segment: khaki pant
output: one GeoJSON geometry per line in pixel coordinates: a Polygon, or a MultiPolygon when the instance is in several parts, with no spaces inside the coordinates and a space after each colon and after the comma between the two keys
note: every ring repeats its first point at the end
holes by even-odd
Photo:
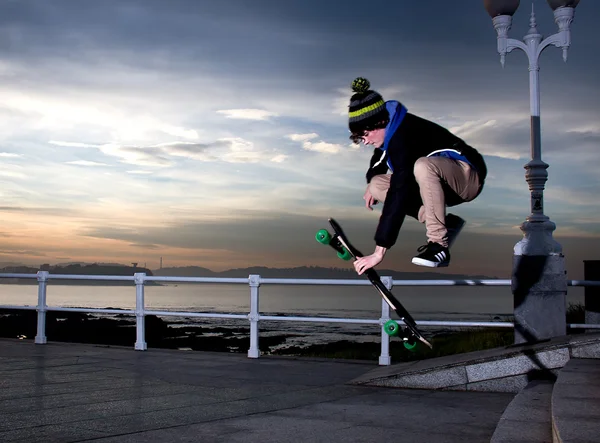
{"type": "MultiPolygon", "coordinates": [[[[414,176],[419,188],[422,204],[418,211],[417,221],[426,224],[427,237],[429,241],[438,243],[445,247],[448,247],[448,233],[445,222],[446,207],[454,206],[472,200],[479,195],[481,189],[477,172],[468,163],[443,157],[422,157],[417,160],[414,166],[414,176]]],[[[367,187],[370,192],[376,200],[384,202],[390,184],[391,174],[375,175],[367,187]]]]}

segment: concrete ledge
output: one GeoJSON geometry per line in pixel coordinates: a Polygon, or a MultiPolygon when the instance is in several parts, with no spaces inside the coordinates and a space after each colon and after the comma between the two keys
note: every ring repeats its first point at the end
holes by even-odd
{"type": "Polygon", "coordinates": [[[551,400],[553,443],[574,442],[596,442],[600,440],[600,359],[573,359],[561,370],[554,388],[551,400]]]}
{"type": "Polygon", "coordinates": [[[554,383],[549,381],[533,381],[528,384],[513,400],[507,407],[503,414],[491,439],[491,443],[547,443],[552,441],[552,431],[551,400],[554,383]]]}
{"type": "Polygon", "coordinates": [[[448,356],[407,363],[402,363],[375,369],[351,381],[350,384],[406,388],[456,390],[468,390],[517,393],[534,380],[555,380],[557,372],[572,358],[583,356],[590,358],[600,358],[600,333],[564,336],[533,345],[522,344],[469,353],[448,356]]]}

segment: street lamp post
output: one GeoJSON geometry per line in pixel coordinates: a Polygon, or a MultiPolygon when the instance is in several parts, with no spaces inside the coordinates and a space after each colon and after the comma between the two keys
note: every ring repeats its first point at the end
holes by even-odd
{"type": "Polygon", "coordinates": [[[484,5],[491,18],[497,33],[497,47],[501,63],[504,68],[506,54],[515,49],[521,49],[528,56],[529,66],[531,122],[531,161],[525,165],[526,172],[525,176],[530,190],[530,214],[521,226],[523,237],[514,247],[512,286],[514,297],[515,343],[534,342],[566,334],[566,299],[567,285],[564,258],[561,245],[553,239],[552,234],[556,227],[544,213],[543,193],[548,176],[547,169],[549,165],[542,161],[541,154],[540,98],[539,77],[539,57],[546,47],[553,45],[563,50],[563,59],[566,63],[568,49],[571,43],[570,28],[578,0],[546,0],[553,10],[555,21],[558,26],[558,32],[544,39],[537,29],[535,13],[532,5],[529,31],[522,41],[507,37],[512,24],[512,17],[520,4],[520,0],[484,0],[484,5]]]}

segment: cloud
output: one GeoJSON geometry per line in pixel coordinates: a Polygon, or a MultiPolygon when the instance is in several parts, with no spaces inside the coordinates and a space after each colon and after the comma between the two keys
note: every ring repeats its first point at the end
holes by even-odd
{"type": "Polygon", "coordinates": [[[146,166],[153,166],[160,167],[169,166],[173,163],[165,156],[165,152],[159,147],[124,146],[112,143],[102,144],[93,144],[76,142],[60,141],[51,140],[48,144],[59,146],[81,148],[95,148],[106,155],[120,158],[122,163],[127,163],[146,166]]]}
{"type": "Polygon", "coordinates": [[[455,133],[458,137],[470,137],[484,130],[488,128],[497,126],[497,120],[478,120],[476,121],[467,121],[463,123],[459,126],[449,128],[450,131],[455,133]]]}
{"type": "Polygon", "coordinates": [[[84,148],[101,148],[102,146],[103,145],[99,145],[84,143],[75,142],[61,141],[50,140],[48,143],[52,145],[67,147],[84,148]]]}
{"type": "Polygon", "coordinates": [[[106,144],[99,147],[104,154],[120,158],[123,163],[133,164],[142,166],[165,167],[173,165],[173,163],[168,157],[166,152],[159,147],[153,146],[149,147],[133,146],[122,146],[114,144],[106,144]]]}
{"type": "Polygon", "coordinates": [[[233,163],[260,162],[264,157],[264,153],[255,147],[254,143],[243,139],[239,137],[233,137],[229,138],[225,138],[217,141],[213,147],[216,155],[219,155],[220,159],[224,161],[233,163]],[[227,148],[224,150],[218,150],[222,146],[227,148]]]}
{"type": "Polygon", "coordinates": [[[187,129],[170,125],[162,124],[158,129],[166,134],[178,137],[189,139],[198,139],[200,134],[195,130],[187,129]]]}
{"type": "Polygon", "coordinates": [[[91,167],[100,166],[108,166],[108,164],[104,163],[91,161],[83,160],[79,160],[77,161],[73,161],[65,162],[68,164],[80,166],[93,166],[91,167]]]}
{"type": "Polygon", "coordinates": [[[153,174],[153,172],[152,171],[138,170],[129,170],[125,172],[129,173],[127,174],[142,175],[146,175],[153,174]]]}
{"type": "Polygon", "coordinates": [[[586,189],[578,188],[569,189],[553,186],[551,190],[545,192],[544,198],[546,202],[559,202],[571,206],[579,206],[590,209],[593,208],[600,210],[600,201],[598,198],[598,188],[590,188],[586,189]]]}
{"type": "Polygon", "coordinates": [[[214,161],[218,160],[218,157],[210,153],[211,148],[215,149],[226,148],[226,144],[218,141],[212,144],[208,143],[171,142],[162,144],[155,147],[162,151],[165,155],[177,157],[183,157],[203,161],[214,161]]]}
{"type": "Polygon", "coordinates": [[[153,250],[159,249],[159,246],[155,244],[135,243],[133,243],[128,246],[144,249],[148,249],[153,250]]]}
{"type": "MultiPolygon", "coordinates": [[[[40,133],[73,132],[84,134],[97,134],[102,133],[121,143],[135,142],[160,139],[167,137],[176,137],[188,140],[197,140],[199,136],[198,130],[173,123],[169,120],[174,118],[165,112],[152,113],[152,109],[145,109],[142,103],[134,104],[131,90],[127,96],[113,90],[103,90],[97,85],[86,88],[69,85],[68,98],[55,89],[61,85],[68,85],[67,79],[52,79],[59,85],[53,85],[50,80],[38,83],[27,91],[19,85],[0,87],[3,97],[4,110],[13,121],[9,121],[11,132],[16,132],[23,126],[22,122],[29,121],[30,128],[40,133]],[[103,93],[105,98],[99,98],[103,93]],[[133,107],[136,111],[130,112],[133,107]]],[[[77,66],[72,69],[82,75],[88,75],[87,69],[81,66],[77,66]]],[[[66,73],[62,76],[72,78],[73,74],[66,73]]],[[[158,106],[150,104],[150,108],[158,106]]]]}
{"type": "Polygon", "coordinates": [[[293,141],[299,142],[303,142],[314,139],[319,137],[319,135],[315,133],[310,133],[308,134],[290,134],[286,136],[288,138],[293,141]]]}
{"type": "Polygon", "coordinates": [[[256,163],[264,161],[282,162],[287,157],[282,154],[274,154],[269,150],[265,150],[258,147],[252,142],[239,137],[228,137],[219,139],[211,143],[202,144],[182,143],[172,143],[161,145],[168,154],[172,156],[188,158],[207,162],[216,161],[220,161],[230,163],[256,163]]]}
{"type": "Polygon", "coordinates": [[[325,153],[336,153],[342,150],[343,146],[339,144],[328,143],[321,141],[316,143],[308,142],[303,142],[303,149],[316,152],[325,153]]]}
{"type": "Polygon", "coordinates": [[[46,256],[46,254],[30,250],[0,250],[0,255],[17,256],[30,256],[41,257],[46,256]]]}
{"type": "Polygon", "coordinates": [[[276,155],[270,159],[271,162],[276,163],[281,163],[285,161],[289,156],[282,154],[278,154],[280,155],[276,155]]]}
{"type": "Polygon", "coordinates": [[[53,145],[69,147],[96,148],[106,155],[119,158],[121,162],[140,166],[161,167],[175,166],[175,158],[186,158],[206,162],[212,162],[219,161],[229,163],[255,163],[263,161],[281,162],[288,158],[284,155],[268,150],[261,149],[252,142],[239,137],[220,138],[214,142],[204,143],[182,142],[171,142],[150,146],[123,146],[111,143],[97,145],[77,142],[49,141],[53,145]]]}
{"type": "Polygon", "coordinates": [[[336,153],[340,152],[344,147],[340,144],[324,142],[324,141],[313,142],[309,141],[320,137],[315,133],[309,133],[307,134],[290,134],[286,136],[290,140],[303,143],[302,144],[303,149],[309,151],[329,154],[336,153]]]}
{"type": "Polygon", "coordinates": [[[596,124],[596,128],[588,128],[584,130],[580,130],[576,129],[572,130],[566,132],[566,135],[572,137],[576,144],[580,145],[588,149],[592,149],[595,154],[600,146],[600,129],[596,124]]]}
{"type": "Polygon", "coordinates": [[[0,152],[0,157],[7,158],[20,158],[24,156],[20,154],[19,154],[4,152],[0,152]]]}
{"type": "Polygon", "coordinates": [[[232,109],[228,110],[218,110],[217,113],[222,114],[226,116],[226,118],[236,119],[257,120],[267,120],[272,117],[277,116],[278,114],[264,110],[256,109],[232,109]]]}
{"type": "Polygon", "coordinates": [[[0,177],[14,178],[21,179],[26,179],[27,175],[21,171],[23,168],[17,165],[5,164],[0,164],[0,177]]]}
{"type": "Polygon", "coordinates": [[[54,216],[58,216],[75,215],[80,211],[73,209],[50,207],[30,207],[8,206],[0,206],[0,212],[17,213],[28,214],[26,213],[40,214],[54,216]]]}

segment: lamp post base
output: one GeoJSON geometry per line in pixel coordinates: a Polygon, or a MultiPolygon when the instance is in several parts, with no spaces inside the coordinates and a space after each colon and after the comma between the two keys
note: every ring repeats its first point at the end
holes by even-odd
{"type": "Polygon", "coordinates": [[[554,254],[550,255],[513,255],[513,268],[511,289],[514,297],[515,344],[526,343],[533,343],[559,336],[566,335],[566,305],[567,283],[565,265],[565,257],[561,254],[554,254]]]}
{"type": "Polygon", "coordinates": [[[562,246],[553,238],[552,234],[557,226],[546,217],[546,220],[540,221],[527,221],[522,224],[521,229],[524,235],[523,239],[516,244],[514,248],[514,256],[527,255],[535,256],[538,255],[562,254],[562,246]]]}
{"type": "MultiPolygon", "coordinates": [[[[587,286],[584,290],[585,316],[585,324],[600,324],[600,287],[596,286],[587,286]]],[[[584,280],[589,280],[593,281],[600,280],[600,260],[584,260],[584,280]]],[[[586,332],[591,332],[594,330],[586,330],[586,332]]]]}

